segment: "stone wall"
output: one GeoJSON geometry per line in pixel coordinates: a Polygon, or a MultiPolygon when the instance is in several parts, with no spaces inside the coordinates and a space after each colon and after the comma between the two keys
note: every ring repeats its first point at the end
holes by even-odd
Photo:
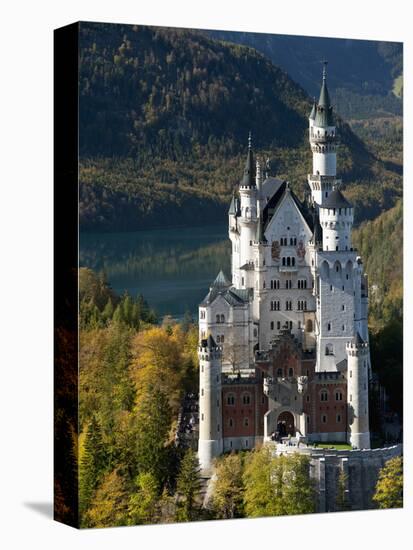
{"type": "MultiPolygon", "coordinates": [[[[317,512],[330,512],[337,511],[337,490],[339,474],[343,470],[347,476],[345,495],[348,510],[363,510],[375,508],[372,500],[379,472],[387,460],[402,455],[402,445],[398,444],[392,447],[369,450],[340,451],[328,450],[300,449],[301,453],[311,455],[310,474],[315,480],[317,491],[317,512]]],[[[298,450],[279,446],[276,452],[289,453],[298,450]]]]}

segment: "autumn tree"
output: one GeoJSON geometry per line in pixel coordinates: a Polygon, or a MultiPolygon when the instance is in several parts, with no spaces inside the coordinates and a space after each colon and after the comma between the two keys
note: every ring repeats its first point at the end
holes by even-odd
{"type": "Polygon", "coordinates": [[[128,510],[129,519],[128,523],[133,525],[140,524],[155,523],[157,518],[158,512],[159,488],[158,482],[155,477],[151,472],[142,472],[137,476],[135,484],[136,486],[136,491],[130,496],[128,510]]]}
{"type": "Polygon", "coordinates": [[[264,447],[251,453],[244,472],[244,482],[245,486],[244,503],[246,515],[252,517],[311,513],[315,511],[315,493],[313,484],[309,474],[309,460],[307,456],[296,453],[291,455],[273,456],[273,451],[268,447],[264,447]]]}
{"type": "Polygon", "coordinates": [[[340,470],[338,477],[337,483],[336,500],[336,511],[345,511],[350,509],[350,506],[346,492],[346,488],[348,481],[348,475],[343,471],[345,470],[340,470]]]}
{"type": "Polygon", "coordinates": [[[125,525],[128,520],[128,492],[124,480],[118,471],[116,470],[106,474],[97,490],[90,507],[85,516],[84,527],[113,527],[125,525]]]}
{"type": "Polygon", "coordinates": [[[390,508],[399,508],[403,507],[403,457],[396,457],[387,461],[384,466],[380,471],[375,493],[372,500],[377,504],[379,508],[385,509],[390,508]]]}
{"type": "Polygon", "coordinates": [[[230,519],[243,516],[243,492],[244,488],[242,475],[243,471],[241,454],[235,454],[225,455],[217,461],[215,470],[216,478],[213,487],[212,499],[211,504],[217,518],[230,519]]]}

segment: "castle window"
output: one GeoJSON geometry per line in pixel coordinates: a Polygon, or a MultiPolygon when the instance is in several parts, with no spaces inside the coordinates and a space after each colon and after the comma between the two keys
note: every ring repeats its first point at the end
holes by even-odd
{"type": "Polygon", "coordinates": [[[290,260],[292,260],[292,266],[295,266],[295,258],[294,257],[290,260]]]}
{"type": "Polygon", "coordinates": [[[243,404],[246,405],[250,404],[250,394],[244,394],[243,397],[243,404]]]}
{"type": "Polygon", "coordinates": [[[286,264],[286,259],[284,256],[282,259],[282,266],[285,266],[286,264]]]}
{"type": "Polygon", "coordinates": [[[225,317],[222,313],[220,317],[220,322],[223,323],[225,322],[225,317]]]}
{"type": "Polygon", "coordinates": [[[291,321],[290,320],[289,325],[290,330],[294,329],[293,328],[293,322],[291,321]]]}
{"type": "Polygon", "coordinates": [[[266,283],[264,279],[263,283],[263,287],[265,290],[266,286],[266,283]]]}
{"type": "Polygon", "coordinates": [[[218,313],[216,316],[216,323],[220,323],[220,316],[218,313]]]}
{"type": "Polygon", "coordinates": [[[349,399],[350,403],[352,400],[352,394],[350,394],[349,399]]]}
{"type": "Polygon", "coordinates": [[[200,319],[205,319],[205,310],[201,310],[200,313],[200,319]]]}
{"type": "Polygon", "coordinates": [[[286,285],[285,288],[287,289],[291,289],[292,287],[292,281],[291,279],[287,279],[286,281],[286,285]]]}
{"type": "Polygon", "coordinates": [[[242,286],[244,286],[244,277],[242,277],[242,286]]]}
{"type": "Polygon", "coordinates": [[[320,393],[320,400],[323,402],[327,402],[328,400],[328,394],[327,390],[323,389],[320,393]]]}
{"type": "Polygon", "coordinates": [[[220,426],[218,423],[217,428],[218,433],[220,430],[220,426]]]}
{"type": "Polygon", "coordinates": [[[202,387],[201,392],[201,396],[204,396],[204,390],[202,387]]]}
{"type": "Polygon", "coordinates": [[[224,335],[221,335],[221,343],[224,343],[224,335]]]}
{"type": "Polygon", "coordinates": [[[310,397],[308,394],[306,397],[306,401],[309,402],[310,401],[310,397]]]}
{"type": "Polygon", "coordinates": [[[301,329],[301,322],[299,319],[298,324],[298,329],[301,329]]]}
{"type": "Polygon", "coordinates": [[[287,311],[291,311],[292,309],[292,301],[287,299],[285,308],[287,311]]]}
{"type": "Polygon", "coordinates": [[[217,339],[217,343],[220,343],[220,337],[218,334],[216,338],[217,339]]]}
{"type": "Polygon", "coordinates": [[[323,414],[325,415],[322,415],[321,420],[323,424],[326,424],[327,422],[327,415],[323,414]]]}
{"type": "Polygon", "coordinates": [[[291,379],[294,375],[294,372],[292,368],[289,368],[289,376],[291,379]]]}
{"type": "Polygon", "coordinates": [[[301,289],[306,289],[307,287],[307,280],[305,279],[299,279],[298,282],[298,288],[301,289]]]}
{"type": "Polygon", "coordinates": [[[345,331],[345,325],[342,325],[342,331],[345,331]]]}
{"type": "Polygon", "coordinates": [[[336,401],[342,401],[342,392],[340,391],[336,391],[335,393],[335,397],[336,401]]]}
{"type": "Polygon", "coordinates": [[[327,326],[327,330],[330,331],[331,329],[331,323],[328,323],[327,326]]]}
{"type": "Polygon", "coordinates": [[[204,413],[202,413],[201,415],[201,419],[203,422],[204,418],[204,413]]]}
{"type": "Polygon", "coordinates": [[[229,418],[229,427],[230,427],[232,428],[234,424],[233,419],[231,418],[229,418]]]}
{"type": "Polygon", "coordinates": [[[273,330],[274,330],[274,323],[272,320],[270,323],[270,329],[273,330]]]}
{"type": "Polygon", "coordinates": [[[231,439],[230,444],[230,448],[232,448],[233,447],[233,443],[231,439]]]}
{"type": "Polygon", "coordinates": [[[258,332],[256,328],[255,327],[253,332],[255,339],[258,335],[258,332]]]}
{"type": "Polygon", "coordinates": [[[204,372],[204,365],[201,365],[201,372],[204,372]]]}
{"type": "Polygon", "coordinates": [[[306,323],[306,331],[309,332],[313,332],[313,323],[311,319],[308,319],[306,323]]]}
{"type": "Polygon", "coordinates": [[[282,378],[283,374],[282,368],[278,368],[277,371],[277,376],[278,378],[282,378]]]}
{"type": "Polygon", "coordinates": [[[287,257],[287,266],[290,266],[291,264],[291,258],[289,257],[287,257]]]}
{"type": "Polygon", "coordinates": [[[336,418],[336,422],[339,423],[341,422],[341,415],[339,414],[337,414],[336,418]]]}
{"type": "Polygon", "coordinates": [[[227,405],[234,405],[235,403],[235,396],[232,394],[228,394],[227,397],[227,405]]]}
{"type": "Polygon", "coordinates": [[[248,427],[249,425],[249,420],[248,418],[244,418],[244,423],[243,421],[244,427],[248,427]]]}
{"type": "Polygon", "coordinates": [[[329,342],[326,346],[325,351],[325,355],[334,355],[333,349],[333,345],[330,343],[329,342]]]}
{"type": "Polygon", "coordinates": [[[337,264],[336,269],[337,274],[339,271],[339,267],[337,264]]]}
{"type": "Polygon", "coordinates": [[[277,321],[277,330],[280,330],[281,326],[281,322],[279,321],[277,321]]]}
{"type": "Polygon", "coordinates": [[[352,378],[352,373],[351,369],[349,374],[350,378],[352,378]]]}
{"type": "Polygon", "coordinates": [[[248,440],[245,440],[245,446],[248,447],[248,440]]]}
{"type": "Polygon", "coordinates": [[[345,306],[343,303],[342,307],[342,311],[345,311],[345,306]]]}

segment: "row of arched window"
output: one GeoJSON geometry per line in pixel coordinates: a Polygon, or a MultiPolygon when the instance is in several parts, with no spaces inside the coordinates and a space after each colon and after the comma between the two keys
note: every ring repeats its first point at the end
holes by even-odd
{"type": "MultiPolygon", "coordinates": [[[[270,311],[280,311],[281,309],[281,305],[279,300],[272,300],[270,303],[270,311]]],[[[307,301],[305,300],[300,300],[298,301],[297,302],[297,310],[300,311],[307,311],[307,301]]],[[[292,301],[288,299],[285,303],[285,310],[288,311],[292,311],[292,301]]]]}
{"type": "MultiPolygon", "coordinates": [[[[251,397],[250,393],[243,393],[241,397],[241,403],[244,405],[249,405],[251,402],[251,397]]],[[[227,405],[235,405],[236,401],[236,397],[234,393],[229,393],[226,398],[226,401],[227,405]]]]}
{"type": "MultiPolygon", "coordinates": [[[[283,246],[288,246],[288,238],[286,237],[281,237],[280,241],[280,245],[283,246]]],[[[297,238],[295,237],[290,237],[289,241],[289,245],[292,246],[296,246],[297,244],[297,238]]]]}
{"type": "Polygon", "coordinates": [[[216,323],[225,323],[225,316],[222,314],[217,314],[216,317],[216,323]]]}
{"type": "MultiPolygon", "coordinates": [[[[322,389],[320,392],[320,400],[323,402],[327,402],[329,399],[329,391],[326,389],[322,389]]],[[[343,399],[343,394],[341,390],[335,390],[335,401],[342,401],[343,399]]]]}
{"type": "MultiPolygon", "coordinates": [[[[235,427],[235,419],[234,419],[230,417],[228,420],[228,427],[233,428],[235,427]]],[[[245,417],[242,422],[243,427],[248,427],[249,425],[249,418],[247,417],[245,417]]]]}
{"type": "Polygon", "coordinates": [[[223,344],[225,339],[224,335],[217,335],[216,337],[216,341],[219,345],[219,343],[223,344]]]}
{"type": "MultiPolygon", "coordinates": [[[[310,332],[309,333],[313,332],[313,323],[311,319],[306,320],[305,328],[306,332],[310,332]]],[[[274,321],[270,321],[270,329],[274,331],[275,325],[274,321]]],[[[277,320],[276,327],[277,325],[277,330],[281,330],[281,322],[277,320]]],[[[294,322],[291,321],[287,322],[289,326],[289,329],[292,330],[293,328],[293,323],[294,322]]],[[[301,329],[301,321],[298,321],[298,329],[301,329]]]]}
{"type": "Polygon", "coordinates": [[[296,261],[295,257],[288,256],[286,257],[282,257],[282,266],[290,266],[294,267],[296,265],[296,261]]]}

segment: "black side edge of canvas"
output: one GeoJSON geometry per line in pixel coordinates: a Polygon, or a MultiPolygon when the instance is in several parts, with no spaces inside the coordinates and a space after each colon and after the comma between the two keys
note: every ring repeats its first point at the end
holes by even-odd
{"type": "Polygon", "coordinates": [[[78,499],[78,471],[77,448],[78,420],[78,64],[78,48],[79,24],[75,23],[54,31],[54,520],[79,528],[78,499]]]}

